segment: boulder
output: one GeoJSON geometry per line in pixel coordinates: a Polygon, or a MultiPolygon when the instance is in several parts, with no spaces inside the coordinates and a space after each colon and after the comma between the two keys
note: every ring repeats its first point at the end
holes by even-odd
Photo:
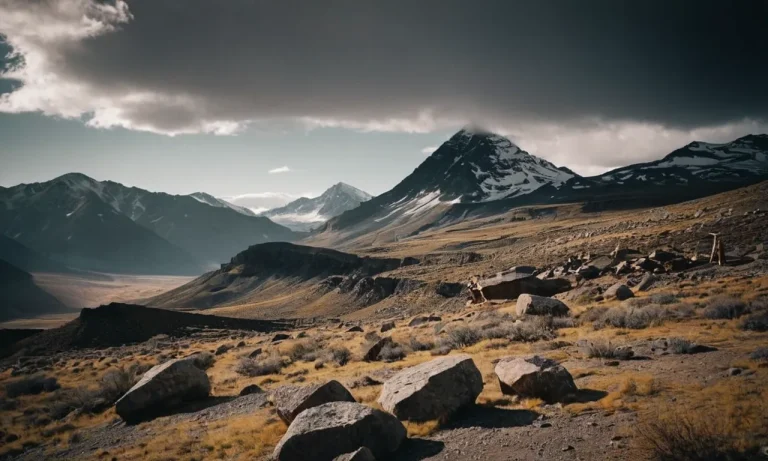
{"type": "Polygon", "coordinates": [[[681,271],[686,270],[689,266],[688,260],[682,257],[678,257],[669,261],[664,264],[665,269],[670,272],[677,272],[681,271]]]}
{"type": "Polygon", "coordinates": [[[401,371],[385,382],[378,401],[386,411],[393,413],[399,418],[405,420],[423,421],[437,419],[448,415],[462,407],[473,404],[483,388],[482,376],[469,355],[461,354],[435,359],[401,371]]]}
{"type": "Polygon", "coordinates": [[[596,267],[601,272],[609,268],[613,264],[614,260],[612,257],[606,256],[600,256],[588,262],[590,266],[596,267]]]}
{"type": "Polygon", "coordinates": [[[615,298],[619,300],[623,300],[628,299],[634,296],[634,294],[631,289],[624,284],[620,283],[616,283],[610,287],[604,292],[604,298],[609,299],[615,298]]]}
{"type": "Polygon", "coordinates": [[[392,341],[391,337],[385,337],[378,340],[374,343],[370,345],[363,355],[363,360],[369,362],[373,361],[377,361],[379,354],[384,347],[389,344],[392,344],[392,341]]]}
{"type": "Polygon", "coordinates": [[[670,261],[678,257],[676,254],[668,251],[661,250],[657,250],[653,252],[648,256],[651,259],[662,263],[670,261]]]}
{"type": "Polygon", "coordinates": [[[576,270],[576,274],[587,280],[593,279],[599,277],[601,271],[597,267],[590,265],[583,265],[576,270]]]}
{"type": "Polygon", "coordinates": [[[279,333],[274,335],[271,341],[274,342],[290,339],[290,335],[282,333],[279,333]]]}
{"type": "Polygon", "coordinates": [[[308,409],[300,413],[293,421],[275,449],[272,457],[278,461],[303,461],[309,459],[320,461],[330,461],[337,457],[354,451],[361,447],[366,447],[376,459],[389,459],[406,437],[406,429],[400,421],[390,414],[353,402],[332,402],[308,409]]]}
{"type": "Polygon", "coordinates": [[[523,358],[505,357],[496,364],[495,370],[503,394],[534,398],[539,398],[549,403],[561,402],[578,391],[571,375],[566,369],[553,360],[537,356],[523,358]]]}
{"type": "Polygon", "coordinates": [[[116,412],[122,419],[128,422],[135,422],[150,418],[155,415],[178,406],[184,402],[202,399],[208,396],[211,388],[209,379],[206,373],[195,365],[192,359],[187,358],[172,360],[152,368],[144,374],[141,380],[116,402],[116,412]]]}
{"type": "Polygon", "coordinates": [[[556,294],[570,290],[571,284],[569,281],[561,278],[545,279],[541,279],[534,276],[535,269],[527,266],[511,268],[510,270],[498,273],[493,277],[485,279],[479,281],[484,297],[489,300],[496,299],[515,299],[522,294],[526,293],[542,296],[552,296],[556,294]]]}
{"type": "Polygon", "coordinates": [[[641,280],[635,287],[637,291],[646,291],[652,286],[656,279],[654,275],[650,273],[646,273],[641,280]]]}
{"type": "Polygon", "coordinates": [[[294,386],[284,386],[277,389],[273,394],[274,400],[278,415],[286,424],[290,424],[302,411],[320,405],[331,402],[355,402],[355,399],[345,387],[337,381],[332,380],[326,383],[300,387],[294,386]]]}
{"type": "Polygon", "coordinates": [[[393,321],[388,321],[390,322],[385,322],[381,327],[380,332],[386,332],[395,328],[395,322],[393,321]]]}
{"type": "Polygon", "coordinates": [[[362,332],[364,331],[362,327],[358,326],[353,326],[346,331],[349,332],[362,332]]]}
{"type": "Polygon", "coordinates": [[[262,348],[257,348],[250,353],[249,353],[248,357],[251,358],[255,358],[261,355],[263,351],[262,348]]]}
{"type": "Polygon", "coordinates": [[[408,324],[409,328],[410,327],[418,326],[430,322],[437,322],[443,320],[438,316],[431,315],[429,316],[419,316],[412,319],[408,324]]]}
{"type": "Polygon", "coordinates": [[[215,351],[215,355],[221,355],[227,352],[233,348],[233,346],[229,344],[221,344],[215,351]]]}
{"type": "Polygon", "coordinates": [[[563,302],[557,299],[533,295],[527,294],[523,294],[518,297],[516,307],[516,314],[519,316],[524,315],[541,315],[564,316],[568,315],[570,309],[563,302]]]}
{"type": "Polygon", "coordinates": [[[376,459],[371,451],[366,447],[362,447],[357,450],[351,453],[347,453],[337,457],[332,461],[376,461],[376,459]]]}
{"type": "Polygon", "coordinates": [[[240,391],[239,396],[244,396],[252,394],[263,393],[264,393],[264,390],[259,386],[255,384],[252,384],[245,387],[240,391]]]}

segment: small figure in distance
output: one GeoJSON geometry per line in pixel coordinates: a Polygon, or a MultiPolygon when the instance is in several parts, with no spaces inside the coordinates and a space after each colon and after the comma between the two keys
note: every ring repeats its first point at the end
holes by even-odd
{"type": "Polygon", "coordinates": [[[481,304],[487,301],[482,291],[482,287],[480,284],[477,276],[472,276],[469,280],[467,287],[469,291],[470,296],[470,300],[469,304],[481,304]]]}

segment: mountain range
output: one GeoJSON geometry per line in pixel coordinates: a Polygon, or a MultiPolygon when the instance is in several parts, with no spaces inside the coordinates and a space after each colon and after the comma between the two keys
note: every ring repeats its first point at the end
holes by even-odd
{"type": "Polygon", "coordinates": [[[209,196],[198,194],[183,196],[152,192],[109,181],[98,181],[78,173],[70,173],[46,182],[0,188],[0,233],[64,265],[94,271],[154,274],[197,274],[218,265],[251,244],[272,241],[291,241],[297,238],[296,233],[263,217],[252,216],[221,201],[206,203],[209,196]]]}
{"type": "Polygon", "coordinates": [[[340,182],[329,188],[321,195],[315,198],[309,198],[303,197],[291,202],[284,206],[272,209],[262,213],[259,215],[268,217],[274,221],[295,231],[309,231],[320,226],[328,220],[339,215],[344,212],[358,207],[361,203],[372,199],[371,195],[350,185],[340,182]]]}
{"type": "Polygon", "coordinates": [[[594,177],[583,177],[564,167],[558,167],[521,149],[505,137],[478,129],[466,128],[459,131],[436,150],[418,167],[392,189],[329,221],[312,239],[315,244],[334,246],[346,245],[364,236],[368,237],[363,244],[397,240],[425,229],[462,220],[501,213],[520,205],[583,202],[586,210],[593,209],[662,205],[701,197],[768,179],[768,135],[749,135],[725,144],[693,142],[657,161],[626,166],[594,177]]]}

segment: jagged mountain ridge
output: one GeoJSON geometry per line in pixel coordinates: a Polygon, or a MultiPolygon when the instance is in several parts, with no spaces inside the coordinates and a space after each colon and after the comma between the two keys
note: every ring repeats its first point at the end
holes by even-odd
{"type": "Polygon", "coordinates": [[[358,206],[362,203],[371,199],[371,195],[361,190],[340,181],[318,197],[312,198],[302,197],[284,206],[263,212],[259,216],[266,216],[276,222],[296,231],[308,231],[319,226],[326,221],[358,206]]]}
{"type": "Polygon", "coordinates": [[[112,272],[197,274],[226,260],[243,248],[255,243],[270,241],[287,241],[296,239],[294,232],[263,217],[249,216],[226,206],[213,206],[195,197],[151,192],[110,181],[97,181],[79,173],[71,173],[43,183],[26,184],[0,189],[0,232],[69,266],[93,270],[112,272]]]}
{"type": "Polygon", "coordinates": [[[749,135],[725,144],[694,142],[671,153],[658,161],[626,166],[595,177],[581,177],[565,167],[557,167],[546,161],[526,153],[502,136],[478,130],[464,130],[458,132],[442,145],[411,174],[392,189],[368,202],[329,221],[322,230],[326,236],[316,240],[325,244],[336,244],[354,239],[375,231],[378,238],[398,239],[426,228],[473,217],[498,214],[520,205],[574,202],[587,202],[587,208],[653,206],[679,202],[717,193],[768,179],[768,135],[749,135]]]}

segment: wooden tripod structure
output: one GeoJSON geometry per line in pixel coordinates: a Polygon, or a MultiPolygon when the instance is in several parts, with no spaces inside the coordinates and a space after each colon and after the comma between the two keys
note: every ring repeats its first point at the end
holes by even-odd
{"type": "Polygon", "coordinates": [[[710,259],[710,263],[714,262],[717,255],[718,265],[722,265],[726,262],[725,251],[724,245],[722,239],[718,233],[710,233],[713,237],[713,245],[711,254],[710,259]]]}

